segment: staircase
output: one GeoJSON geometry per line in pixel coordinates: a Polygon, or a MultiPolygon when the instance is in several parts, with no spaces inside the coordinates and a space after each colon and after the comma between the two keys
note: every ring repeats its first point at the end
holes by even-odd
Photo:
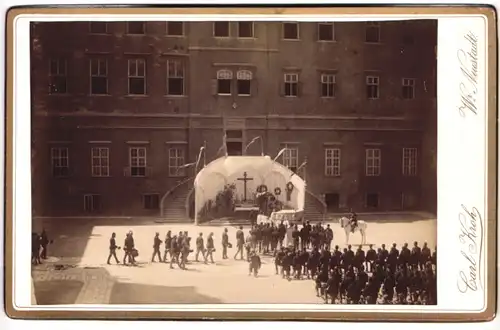
{"type": "Polygon", "coordinates": [[[312,193],[310,191],[306,191],[305,202],[304,212],[304,216],[305,220],[312,222],[310,223],[316,222],[325,221],[326,209],[326,205],[317,197],[312,193]]]}
{"type": "Polygon", "coordinates": [[[155,222],[162,223],[191,223],[192,221],[188,216],[186,205],[186,201],[188,197],[190,191],[192,187],[193,178],[188,178],[177,185],[166,193],[162,198],[160,207],[161,209],[161,217],[155,222]]]}

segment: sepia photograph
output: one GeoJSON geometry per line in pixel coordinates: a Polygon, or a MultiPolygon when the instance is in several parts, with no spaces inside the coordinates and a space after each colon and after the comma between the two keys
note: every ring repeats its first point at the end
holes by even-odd
{"type": "Polygon", "coordinates": [[[32,305],[111,304],[298,304],[437,305],[437,291],[437,19],[410,19],[406,20],[322,21],[188,21],[110,20],[35,22],[30,24],[32,220],[32,305]]]}

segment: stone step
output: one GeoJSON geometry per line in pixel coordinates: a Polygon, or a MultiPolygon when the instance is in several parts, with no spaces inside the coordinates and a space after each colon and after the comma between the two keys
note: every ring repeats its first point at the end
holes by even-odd
{"type": "Polygon", "coordinates": [[[194,221],[193,219],[185,218],[172,218],[164,217],[166,218],[161,218],[155,219],[155,223],[193,223],[194,221]]]}

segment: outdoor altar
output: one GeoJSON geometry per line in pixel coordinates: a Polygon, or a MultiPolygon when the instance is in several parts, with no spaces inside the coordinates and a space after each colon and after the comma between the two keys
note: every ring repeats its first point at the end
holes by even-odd
{"type": "Polygon", "coordinates": [[[268,211],[266,205],[262,204],[263,197],[268,197],[281,208],[300,211],[304,210],[306,183],[300,176],[294,174],[291,170],[267,156],[225,156],[217,159],[208,164],[198,172],[194,182],[195,196],[195,224],[220,218],[231,217],[250,220],[250,216],[255,216],[259,213],[268,211]]]}

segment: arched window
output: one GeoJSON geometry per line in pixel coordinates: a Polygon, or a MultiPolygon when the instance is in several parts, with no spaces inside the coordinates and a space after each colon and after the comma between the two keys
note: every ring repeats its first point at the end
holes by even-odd
{"type": "Polygon", "coordinates": [[[224,69],[222,70],[217,71],[217,79],[224,80],[229,80],[233,78],[233,73],[229,70],[224,69]]]}
{"type": "Polygon", "coordinates": [[[252,72],[248,70],[239,70],[237,73],[237,89],[238,95],[240,95],[247,96],[251,94],[251,88],[252,72]]]}
{"type": "Polygon", "coordinates": [[[233,78],[233,72],[229,70],[223,69],[218,71],[217,72],[217,94],[220,95],[231,95],[231,82],[233,78]]]}
{"type": "Polygon", "coordinates": [[[240,80],[252,80],[252,72],[248,70],[241,70],[237,72],[237,79],[240,80]]]}

